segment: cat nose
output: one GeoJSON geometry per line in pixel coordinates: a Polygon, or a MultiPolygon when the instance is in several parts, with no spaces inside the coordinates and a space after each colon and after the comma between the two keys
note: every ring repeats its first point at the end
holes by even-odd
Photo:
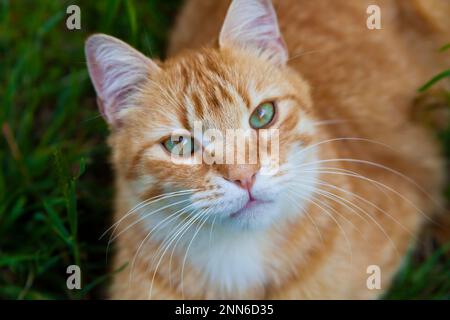
{"type": "Polygon", "coordinates": [[[256,174],[254,174],[250,177],[246,177],[242,179],[234,180],[233,182],[240,187],[245,190],[246,190],[250,191],[253,186],[255,179],[256,174]]]}
{"type": "Polygon", "coordinates": [[[230,165],[222,176],[227,180],[235,184],[245,190],[250,191],[253,186],[255,181],[256,175],[259,169],[259,165],[230,165]]]}

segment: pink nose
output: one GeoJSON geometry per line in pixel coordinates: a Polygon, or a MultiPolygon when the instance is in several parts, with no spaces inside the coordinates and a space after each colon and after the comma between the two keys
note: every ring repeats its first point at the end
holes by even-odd
{"type": "Polygon", "coordinates": [[[244,189],[250,191],[254,184],[256,174],[250,172],[251,175],[247,176],[249,177],[243,177],[237,180],[232,180],[235,184],[244,189]]]}
{"type": "Polygon", "coordinates": [[[256,175],[260,167],[256,165],[232,165],[226,167],[226,171],[223,175],[225,179],[229,181],[234,183],[243,189],[250,191],[254,184],[256,175]]]}

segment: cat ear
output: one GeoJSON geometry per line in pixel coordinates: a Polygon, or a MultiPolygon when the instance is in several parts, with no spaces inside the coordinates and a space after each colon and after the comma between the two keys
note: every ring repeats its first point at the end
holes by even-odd
{"type": "Polygon", "coordinates": [[[111,125],[117,125],[119,121],[121,111],[127,109],[131,104],[130,98],[132,94],[139,90],[140,85],[146,82],[151,75],[159,71],[160,68],[151,60],[127,44],[113,37],[96,33],[88,38],[85,45],[85,51],[90,78],[97,94],[97,99],[100,111],[107,122],[111,125]]]}
{"type": "Polygon", "coordinates": [[[234,0],[229,7],[219,38],[219,45],[222,47],[229,45],[237,45],[243,47],[249,47],[257,50],[262,55],[268,58],[275,63],[281,65],[286,64],[288,57],[287,48],[280,32],[275,11],[270,0],[234,0]]]}

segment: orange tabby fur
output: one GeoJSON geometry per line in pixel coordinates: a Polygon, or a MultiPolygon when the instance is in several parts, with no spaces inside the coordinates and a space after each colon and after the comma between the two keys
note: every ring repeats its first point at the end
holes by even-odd
{"type": "Polygon", "coordinates": [[[191,118],[201,118],[220,129],[239,128],[239,113],[232,107],[237,98],[228,89],[215,84],[214,74],[220,74],[241,96],[251,100],[245,84],[250,78],[261,91],[276,83],[276,93],[285,106],[280,117],[280,163],[286,161],[288,145],[301,140],[305,147],[332,138],[353,137],[377,141],[347,140],[324,143],[318,150],[318,159],[356,159],[373,162],[391,169],[382,168],[363,162],[355,163],[343,161],[327,163],[323,166],[353,171],[367,178],[321,172],[321,180],[357,194],[353,195],[339,189],[323,188],[349,201],[333,201],[321,194],[316,195],[316,205],[309,203],[304,213],[293,219],[282,220],[259,235],[263,277],[240,288],[225,289],[205,276],[204,271],[191,262],[197,258],[189,256],[181,278],[185,250],[176,251],[171,257],[171,250],[163,257],[156,273],[154,264],[149,263],[161,244],[161,239],[147,238],[131,268],[137,249],[150,231],[133,214],[119,223],[115,235],[124,230],[117,239],[114,269],[128,263],[128,268],[114,276],[110,298],[147,299],[152,285],[151,299],[249,298],[254,299],[362,299],[379,297],[388,287],[408,247],[414,243],[420,227],[435,210],[444,180],[442,160],[436,143],[430,133],[410,121],[409,113],[417,88],[442,68],[441,58],[435,51],[449,33],[446,25],[433,18],[436,7],[423,6],[421,1],[282,0],[273,2],[290,56],[288,67],[277,67],[247,51],[232,47],[218,49],[216,42],[229,1],[189,0],[180,15],[171,40],[169,52],[173,56],[158,65],[164,72],[150,77],[153,84],[148,84],[137,96],[138,103],[147,107],[130,110],[120,128],[113,130],[109,142],[113,152],[113,162],[116,175],[116,191],[115,220],[119,221],[136,203],[162,193],[167,185],[181,189],[202,188],[208,185],[207,172],[220,170],[207,165],[187,167],[147,157],[146,153],[161,137],[148,135],[157,126],[174,126],[177,122],[189,129],[191,118]],[[366,9],[369,4],[380,4],[382,15],[382,30],[367,30],[366,25],[366,9]],[[381,290],[369,290],[366,285],[368,265],[378,265],[381,269],[381,290]],[[297,126],[304,119],[336,122],[319,125],[312,130],[298,131],[297,126]],[[193,115],[187,115],[184,96],[196,102],[193,115]],[[144,172],[152,177],[150,182],[137,182],[144,172]],[[142,191],[137,200],[134,192],[138,189],[142,191]],[[124,231],[132,222],[138,222],[131,228],[124,231]],[[353,207],[348,203],[355,203],[361,210],[353,207]]]}

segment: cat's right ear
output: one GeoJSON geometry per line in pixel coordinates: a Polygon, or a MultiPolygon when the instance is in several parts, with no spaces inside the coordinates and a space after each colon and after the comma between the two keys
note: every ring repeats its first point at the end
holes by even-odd
{"type": "Polygon", "coordinates": [[[95,34],[88,38],[85,45],[85,51],[89,74],[97,95],[98,105],[101,113],[107,122],[113,127],[120,123],[121,114],[133,104],[130,98],[139,90],[141,85],[148,81],[149,77],[160,70],[157,64],[124,42],[113,37],[101,34],[95,34]]]}
{"type": "Polygon", "coordinates": [[[271,0],[233,0],[226,15],[219,37],[219,43],[220,47],[225,47],[229,45],[233,45],[251,49],[256,51],[260,55],[265,57],[277,65],[282,65],[286,64],[288,57],[287,48],[280,31],[276,14],[273,6],[271,0]]]}

